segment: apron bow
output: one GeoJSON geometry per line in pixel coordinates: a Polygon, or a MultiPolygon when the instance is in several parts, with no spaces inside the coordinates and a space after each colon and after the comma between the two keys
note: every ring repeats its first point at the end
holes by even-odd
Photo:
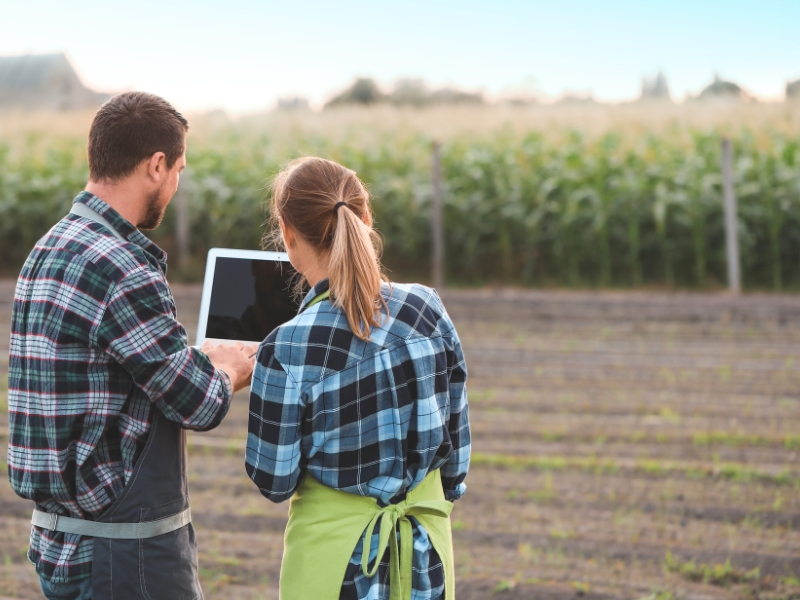
{"type": "Polygon", "coordinates": [[[412,525],[407,516],[426,515],[448,518],[453,508],[453,503],[443,500],[435,500],[409,504],[405,501],[395,505],[389,505],[378,510],[372,518],[366,529],[362,554],[362,570],[365,576],[372,577],[377,571],[382,557],[388,544],[390,551],[390,600],[411,600],[412,576],[413,540],[412,525]],[[369,569],[370,548],[373,531],[380,519],[378,551],[373,569],[369,569]],[[400,548],[399,550],[396,529],[399,521],[400,548]]]}

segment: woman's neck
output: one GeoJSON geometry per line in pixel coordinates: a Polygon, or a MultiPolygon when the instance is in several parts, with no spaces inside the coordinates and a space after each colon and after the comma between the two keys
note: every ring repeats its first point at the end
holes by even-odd
{"type": "Polygon", "coordinates": [[[328,278],[328,270],[320,265],[313,265],[306,269],[303,274],[311,287],[313,288],[316,284],[323,280],[328,278]]]}

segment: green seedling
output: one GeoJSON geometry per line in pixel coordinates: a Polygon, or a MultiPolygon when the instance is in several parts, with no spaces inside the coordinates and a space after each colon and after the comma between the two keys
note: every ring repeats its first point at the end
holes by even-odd
{"type": "Polygon", "coordinates": [[[513,590],[517,586],[517,581],[513,578],[508,579],[500,579],[495,587],[492,591],[492,594],[513,590]]]}
{"type": "Polygon", "coordinates": [[[698,582],[724,587],[736,584],[751,582],[757,582],[760,578],[760,569],[757,567],[749,571],[743,572],[733,567],[729,558],[722,564],[707,565],[703,564],[697,565],[694,559],[683,562],[673,556],[669,550],[665,556],[665,569],[669,572],[678,574],[689,581],[698,582]]]}
{"type": "MultiPolygon", "coordinates": [[[[658,476],[681,475],[692,478],[710,478],[714,477],[734,481],[758,481],[778,485],[800,485],[800,474],[787,469],[776,473],[761,470],[737,463],[717,462],[703,467],[672,461],[662,461],[646,459],[639,459],[632,462],[625,462],[625,468],[648,475],[658,476]]],[[[492,466],[514,470],[537,469],[548,471],[561,471],[569,469],[582,470],[599,474],[613,474],[618,472],[624,467],[614,458],[559,456],[532,456],[474,453],[471,460],[474,465],[492,466]]]]}
{"type": "Polygon", "coordinates": [[[664,591],[653,591],[652,593],[637,600],[674,600],[674,596],[672,592],[664,591]]]}
{"type": "Polygon", "coordinates": [[[571,531],[562,530],[558,529],[552,529],[547,532],[550,538],[559,540],[572,539],[577,537],[577,534],[571,531]]]}
{"type": "Polygon", "coordinates": [[[544,502],[551,501],[557,498],[558,495],[553,486],[553,475],[550,471],[545,474],[545,484],[543,488],[531,491],[526,494],[528,498],[536,502],[544,502]]]}
{"type": "Polygon", "coordinates": [[[565,432],[561,431],[543,431],[541,434],[543,441],[553,443],[551,442],[556,442],[562,440],[566,436],[565,432]]]}
{"type": "Polygon", "coordinates": [[[789,409],[795,409],[798,405],[798,401],[794,399],[782,397],[778,401],[779,407],[789,409]]]}
{"type": "Polygon", "coordinates": [[[496,391],[493,389],[489,389],[475,390],[469,389],[469,402],[474,404],[475,403],[479,403],[490,402],[494,401],[496,396],[496,391]]]}
{"type": "Polygon", "coordinates": [[[204,585],[204,587],[208,586],[211,590],[216,591],[225,586],[233,582],[234,578],[220,570],[201,567],[199,570],[200,578],[204,585]]]}
{"type": "Polygon", "coordinates": [[[582,595],[583,594],[587,593],[592,589],[588,583],[579,581],[573,581],[570,585],[577,591],[582,595]]]}
{"type": "Polygon", "coordinates": [[[671,423],[675,424],[679,423],[681,418],[680,415],[669,407],[664,407],[660,409],[659,414],[662,418],[671,423]]]}
{"type": "Polygon", "coordinates": [[[794,450],[800,450],[800,435],[796,434],[787,434],[784,438],[784,444],[787,449],[794,450]]]}

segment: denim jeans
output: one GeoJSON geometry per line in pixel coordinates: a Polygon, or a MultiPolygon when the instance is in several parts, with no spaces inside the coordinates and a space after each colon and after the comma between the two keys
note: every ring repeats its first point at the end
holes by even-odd
{"type": "Polygon", "coordinates": [[[91,600],[92,596],[92,577],[87,577],[76,581],[67,583],[52,583],[40,577],[40,584],[45,597],[49,600],[91,600]]]}

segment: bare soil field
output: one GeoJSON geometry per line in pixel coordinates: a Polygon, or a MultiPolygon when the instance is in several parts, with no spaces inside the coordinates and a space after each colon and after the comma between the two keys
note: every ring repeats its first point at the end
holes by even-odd
{"type": "MultiPolygon", "coordinates": [[[[800,598],[800,298],[752,294],[741,297],[680,293],[483,290],[446,292],[442,295],[461,335],[467,353],[474,455],[466,495],[453,512],[459,599],[667,599],[800,598]]],[[[260,496],[244,472],[243,457],[247,415],[247,394],[238,394],[227,420],[214,432],[190,435],[190,478],[204,589],[209,599],[276,598],[287,505],[273,505],[260,496]]],[[[31,504],[15,497],[4,476],[0,488],[0,597],[41,598],[33,570],[25,558],[31,504]]],[[[13,281],[0,281],[0,379],[5,379],[13,281]]],[[[197,286],[174,287],[180,317],[193,338],[201,290],[197,286]]],[[[7,438],[4,388],[0,424],[3,443],[7,438]]]]}

